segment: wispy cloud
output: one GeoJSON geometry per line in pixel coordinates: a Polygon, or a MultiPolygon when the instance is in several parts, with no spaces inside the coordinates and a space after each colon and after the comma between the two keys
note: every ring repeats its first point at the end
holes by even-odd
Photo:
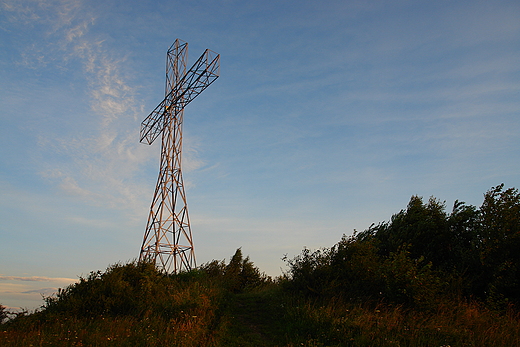
{"type": "Polygon", "coordinates": [[[148,186],[135,178],[136,173],[149,159],[149,148],[138,143],[137,117],[143,115],[142,108],[135,100],[136,89],[128,83],[125,72],[125,57],[123,52],[105,44],[104,39],[91,31],[96,21],[96,16],[83,0],[5,0],[1,7],[8,12],[12,23],[25,24],[42,27],[42,40],[30,43],[23,49],[19,63],[29,68],[71,69],[79,64],[90,99],[91,114],[86,114],[82,117],[93,117],[96,121],[95,129],[76,136],[64,134],[58,137],[41,134],[39,144],[41,152],[47,155],[53,152],[67,158],[59,163],[46,160],[40,162],[42,176],[48,179],[64,192],[78,197],[92,204],[125,210],[131,215],[139,214],[146,206],[142,197],[148,186]]]}
{"type": "Polygon", "coordinates": [[[15,281],[46,282],[65,282],[69,283],[77,281],[76,279],[66,278],[53,277],[35,276],[14,276],[0,275],[0,280],[9,281],[15,281]]]}
{"type": "Polygon", "coordinates": [[[24,307],[32,309],[40,306],[43,304],[42,297],[50,296],[57,292],[59,288],[63,288],[78,281],[78,279],[56,277],[34,276],[22,276],[0,275],[0,294],[3,300],[3,304],[7,306],[9,310],[15,310],[15,311],[21,307],[24,307]],[[16,302],[20,306],[9,305],[10,301],[12,303],[16,302]]]}

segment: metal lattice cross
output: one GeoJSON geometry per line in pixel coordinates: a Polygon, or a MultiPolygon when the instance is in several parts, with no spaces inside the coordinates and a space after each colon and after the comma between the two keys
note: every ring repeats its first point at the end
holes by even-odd
{"type": "Polygon", "coordinates": [[[160,170],[150,210],[146,229],[140,253],[139,261],[153,261],[160,270],[176,273],[185,270],[190,270],[196,266],[193,242],[181,169],[182,141],[182,126],[184,109],[189,103],[219,77],[220,55],[207,49],[186,73],[188,44],[177,39],[167,52],[166,81],[165,98],[150,114],[141,124],[140,141],[151,145],[158,136],[162,135],[160,170]]]}

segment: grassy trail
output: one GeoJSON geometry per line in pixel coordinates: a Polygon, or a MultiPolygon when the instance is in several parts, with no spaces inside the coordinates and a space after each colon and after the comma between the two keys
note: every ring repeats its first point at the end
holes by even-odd
{"type": "Polygon", "coordinates": [[[286,331],[286,324],[284,324],[284,307],[279,293],[269,290],[265,290],[260,292],[237,294],[230,301],[226,311],[226,325],[227,327],[225,336],[222,340],[222,345],[229,346],[287,346],[286,331]]]}

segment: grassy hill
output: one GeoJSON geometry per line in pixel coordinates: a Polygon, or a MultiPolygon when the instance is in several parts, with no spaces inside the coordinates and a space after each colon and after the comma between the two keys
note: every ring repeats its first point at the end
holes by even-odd
{"type": "MultiPolygon", "coordinates": [[[[413,196],[408,206],[388,220],[340,241],[335,246],[311,252],[305,248],[295,259],[286,259],[290,271],[283,276],[273,280],[265,275],[238,249],[229,262],[215,260],[189,272],[171,275],[162,273],[149,263],[116,264],[101,272],[95,272],[48,298],[36,313],[22,313],[0,325],[0,346],[520,346],[520,195],[517,190],[497,186],[488,191],[480,208],[456,202],[451,213],[446,213],[444,204],[431,197],[427,202],[413,196]]],[[[7,312],[0,310],[0,318],[7,312]]]]}
{"type": "Polygon", "coordinates": [[[5,346],[515,346],[520,344],[520,320],[513,308],[503,311],[495,311],[477,302],[438,303],[434,308],[420,309],[378,301],[349,301],[338,298],[310,297],[290,291],[284,278],[273,281],[266,277],[254,287],[232,286],[233,278],[226,278],[225,270],[220,278],[214,276],[214,268],[209,267],[180,275],[164,275],[157,271],[151,264],[131,264],[111,266],[105,273],[95,273],[59,293],[56,297],[47,298],[45,306],[37,313],[21,315],[0,327],[0,345],[5,346]]]}

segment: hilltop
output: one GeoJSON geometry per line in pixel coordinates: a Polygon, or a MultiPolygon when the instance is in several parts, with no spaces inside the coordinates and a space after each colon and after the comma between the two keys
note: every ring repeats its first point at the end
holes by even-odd
{"type": "Polygon", "coordinates": [[[0,326],[0,345],[5,346],[54,345],[81,346],[394,346],[511,346],[520,345],[520,213],[520,195],[517,190],[500,185],[487,191],[479,208],[457,201],[448,214],[444,203],[432,197],[426,201],[414,195],[406,208],[397,213],[388,221],[373,225],[365,231],[343,238],[332,247],[313,251],[305,249],[295,258],[286,260],[290,270],[282,276],[274,279],[264,275],[239,248],[228,262],[215,260],[189,272],[165,274],[157,270],[154,264],[134,262],[109,266],[104,272],[93,272],[76,283],[47,298],[41,309],[33,313],[20,313],[0,326]]]}

